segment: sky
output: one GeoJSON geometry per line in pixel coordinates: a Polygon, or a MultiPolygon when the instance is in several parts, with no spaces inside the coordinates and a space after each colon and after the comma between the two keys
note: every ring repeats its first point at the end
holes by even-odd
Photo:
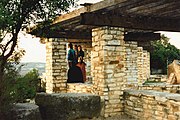
{"type": "MultiPolygon", "coordinates": [[[[26,33],[21,32],[20,35],[21,36],[20,39],[19,45],[20,47],[25,49],[26,53],[23,57],[21,61],[22,62],[44,62],[45,64],[46,60],[46,51],[45,44],[42,44],[39,42],[40,38],[36,38],[30,35],[23,35],[26,33]]],[[[173,45],[175,45],[179,50],[180,48],[180,33],[172,32],[160,32],[163,34],[169,38],[170,38],[170,41],[169,42],[173,45]]],[[[79,0],[78,4],[82,4],[86,2],[87,3],[95,3],[100,1],[102,0],[79,0]]]]}

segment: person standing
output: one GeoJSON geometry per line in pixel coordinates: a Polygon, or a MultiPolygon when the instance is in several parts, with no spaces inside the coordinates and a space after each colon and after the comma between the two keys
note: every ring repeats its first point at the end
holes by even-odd
{"type": "Polygon", "coordinates": [[[78,45],[78,59],[82,60],[80,61],[83,62],[84,55],[84,51],[82,49],[81,45],[78,45]]]}
{"type": "Polygon", "coordinates": [[[68,76],[67,83],[83,83],[83,76],[82,71],[80,67],[76,65],[77,63],[77,59],[75,49],[74,51],[73,46],[70,42],[70,44],[68,44],[69,48],[70,48],[68,52],[68,60],[69,68],[67,76],[68,76]]]}
{"type": "Polygon", "coordinates": [[[68,58],[68,62],[69,68],[70,68],[76,65],[76,59],[75,50],[73,50],[73,46],[72,43],[69,43],[68,46],[69,48],[68,52],[68,56],[67,60],[68,58]]]}
{"type": "Polygon", "coordinates": [[[74,47],[76,58],[76,65],[78,62],[78,46],[76,45],[74,45],[74,47]]]}
{"type": "Polygon", "coordinates": [[[79,44],[78,46],[78,64],[76,66],[80,67],[80,68],[82,72],[83,78],[83,82],[87,81],[86,80],[86,72],[85,67],[86,65],[84,61],[83,62],[84,55],[84,51],[83,51],[81,46],[79,44]]]}

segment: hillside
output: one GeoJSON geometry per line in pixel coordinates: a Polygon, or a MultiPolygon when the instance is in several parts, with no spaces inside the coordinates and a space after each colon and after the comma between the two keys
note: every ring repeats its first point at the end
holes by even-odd
{"type": "Polygon", "coordinates": [[[33,69],[37,69],[38,70],[40,75],[43,75],[41,74],[45,72],[45,63],[37,62],[23,62],[22,64],[21,62],[19,66],[23,66],[21,67],[21,71],[20,74],[23,75],[24,75],[33,69]]]}

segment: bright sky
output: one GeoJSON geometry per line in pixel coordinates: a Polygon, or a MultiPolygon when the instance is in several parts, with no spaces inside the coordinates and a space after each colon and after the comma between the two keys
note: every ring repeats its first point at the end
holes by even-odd
{"type": "MultiPolygon", "coordinates": [[[[39,38],[34,38],[30,35],[28,35],[24,36],[21,32],[21,37],[19,45],[20,47],[25,49],[26,50],[26,54],[25,55],[22,59],[22,62],[45,62],[46,60],[45,56],[46,56],[45,44],[41,44],[39,41],[39,38]]],[[[180,49],[180,33],[170,32],[160,32],[163,34],[169,38],[170,38],[170,43],[180,49]]],[[[86,2],[87,3],[95,3],[100,1],[102,0],[79,0],[78,4],[82,4],[86,2]]]]}

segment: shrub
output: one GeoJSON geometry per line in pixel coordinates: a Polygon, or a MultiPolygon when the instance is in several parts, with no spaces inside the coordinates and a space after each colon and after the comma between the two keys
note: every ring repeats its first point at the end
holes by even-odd
{"type": "Polygon", "coordinates": [[[38,70],[34,69],[33,70],[29,72],[25,75],[22,77],[20,77],[16,80],[15,91],[17,101],[15,102],[25,102],[27,98],[28,99],[33,99],[35,97],[39,81],[39,77],[38,70]]]}

